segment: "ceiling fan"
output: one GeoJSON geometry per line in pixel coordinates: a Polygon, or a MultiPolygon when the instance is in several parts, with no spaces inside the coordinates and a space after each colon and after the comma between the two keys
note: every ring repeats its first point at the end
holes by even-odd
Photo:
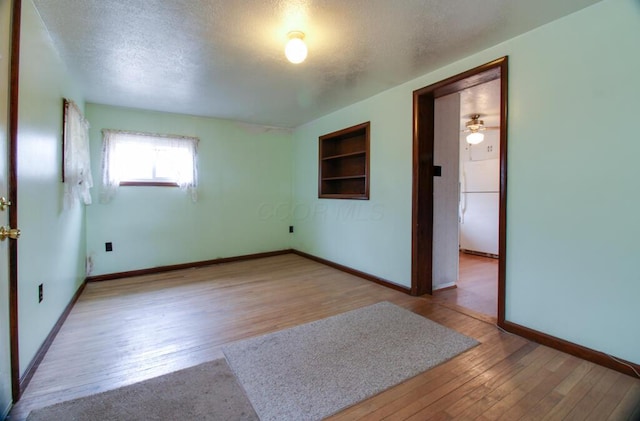
{"type": "Polygon", "coordinates": [[[466,138],[466,140],[469,144],[473,145],[481,143],[484,139],[484,135],[481,131],[490,130],[496,130],[500,128],[499,126],[485,126],[483,120],[480,120],[481,114],[472,114],[470,120],[465,123],[466,129],[461,131],[464,132],[469,133],[466,138]]]}

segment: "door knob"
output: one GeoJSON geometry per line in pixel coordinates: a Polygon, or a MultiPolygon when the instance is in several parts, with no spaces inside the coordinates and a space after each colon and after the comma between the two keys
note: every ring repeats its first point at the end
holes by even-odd
{"type": "Polygon", "coordinates": [[[18,229],[13,229],[9,227],[2,226],[1,228],[0,226],[0,241],[4,241],[6,238],[10,238],[15,240],[19,238],[22,232],[18,229]]]}
{"type": "Polygon", "coordinates": [[[10,207],[12,203],[9,201],[4,197],[0,197],[0,211],[4,211],[9,205],[10,207]]]}

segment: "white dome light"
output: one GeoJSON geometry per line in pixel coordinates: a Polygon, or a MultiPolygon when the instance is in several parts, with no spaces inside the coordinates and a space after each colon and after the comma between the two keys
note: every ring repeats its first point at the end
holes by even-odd
{"type": "Polygon", "coordinates": [[[481,143],[484,139],[484,134],[479,132],[471,132],[466,138],[467,143],[474,145],[481,143]]]}
{"type": "Polygon", "coordinates": [[[303,40],[304,36],[304,33],[297,31],[288,33],[289,39],[285,48],[285,54],[287,58],[291,63],[298,64],[302,62],[306,59],[307,55],[307,48],[303,40]]]}
{"type": "Polygon", "coordinates": [[[470,133],[466,138],[467,143],[474,145],[481,143],[484,139],[484,134],[479,131],[485,130],[484,121],[479,119],[481,115],[477,114],[471,115],[471,120],[467,121],[465,125],[467,129],[466,131],[470,133]]]}

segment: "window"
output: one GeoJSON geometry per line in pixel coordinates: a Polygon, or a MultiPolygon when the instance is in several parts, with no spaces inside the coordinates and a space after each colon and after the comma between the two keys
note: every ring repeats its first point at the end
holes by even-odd
{"type": "Polygon", "coordinates": [[[196,192],[197,184],[197,152],[198,138],[189,137],[120,131],[112,130],[103,130],[103,181],[102,202],[109,202],[120,186],[176,186],[189,191],[194,202],[197,198],[196,192]]]}

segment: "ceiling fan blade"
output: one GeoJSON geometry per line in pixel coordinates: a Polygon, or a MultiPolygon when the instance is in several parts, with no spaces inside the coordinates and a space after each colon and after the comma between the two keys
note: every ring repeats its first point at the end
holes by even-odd
{"type": "MultiPolygon", "coordinates": [[[[481,128],[481,131],[488,130],[499,130],[500,128],[500,126],[484,126],[482,130],[481,128]]],[[[460,132],[471,132],[471,130],[467,129],[461,129],[460,132]]]]}

